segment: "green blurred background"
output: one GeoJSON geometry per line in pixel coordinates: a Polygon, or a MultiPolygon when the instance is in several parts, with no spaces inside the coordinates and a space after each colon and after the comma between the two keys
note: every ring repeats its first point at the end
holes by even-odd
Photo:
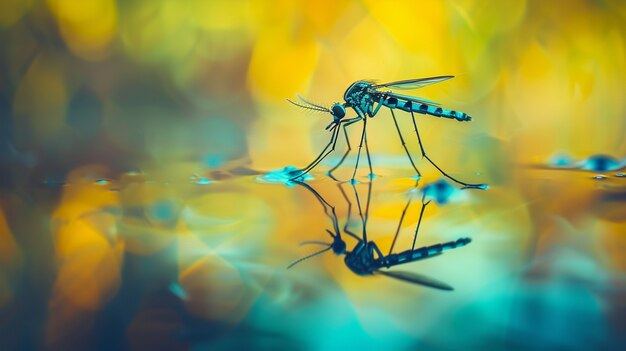
{"type": "MultiPolygon", "coordinates": [[[[594,181],[590,172],[534,170],[527,165],[545,164],[554,154],[566,153],[576,160],[603,153],[622,160],[626,152],[626,105],[623,83],[626,72],[626,6],[619,0],[573,1],[327,1],[3,0],[0,7],[0,338],[7,349],[281,349],[326,350],[348,348],[409,350],[488,349],[617,349],[625,340],[626,185],[611,172],[605,182],[594,181]],[[287,272],[288,263],[311,252],[297,244],[306,240],[326,240],[324,229],[330,226],[319,203],[306,188],[257,183],[258,174],[288,165],[305,166],[327,142],[330,116],[302,110],[286,102],[298,94],[326,106],[341,100],[345,89],[355,80],[374,79],[381,82],[451,74],[457,78],[414,93],[473,116],[471,124],[420,116],[418,121],[428,154],[447,171],[463,180],[490,183],[488,192],[469,192],[462,201],[425,211],[423,245],[471,235],[472,245],[412,268],[449,281],[458,290],[449,295],[379,278],[365,279],[351,275],[339,258],[327,253],[287,272]]],[[[388,247],[414,181],[388,112],[382,112],[371,121],[368,134],[375,166],[370,231],[381,247],[388,247]]],[[[337,209],[342,222],[348,217],[347,201],[321,170],[311,184],[337,209]]],[[[419,209],[415,201],[402,228],[400,245],[408,244],[419,209]]],[[[428,182],[441,176],[423,161],[419,166],[428,182]]],[[[353,160],[349,159],[339,176],[348,177],[353,160]]],[[[401,119],[401,126],[409,136],[411,125],[401,119]]],[[[418,156],[415,139],[409,147],[418,156]]],[[[363,196],[366,186],[355,187],[363,196]]]]}

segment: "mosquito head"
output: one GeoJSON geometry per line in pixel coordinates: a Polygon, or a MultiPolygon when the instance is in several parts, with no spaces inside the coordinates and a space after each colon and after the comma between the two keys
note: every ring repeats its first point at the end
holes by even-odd
{"type": "Polygon", "coordinates": [[[331,245],[333,252],[338,255],[345,254],[346,252],[346,244],[342,239],[340,235],[333,235],[332,232],[331,232],[327,230],[327,232],[333,236],[333,242],[331,245]]]}
{"type": "Polygon", "coordinates": [[[331,113],[335,119],[337,121],[343,118],[346,114],[346,110],[344,105],[339,103],[336,103],[332,105],[331,109],[331,113]]]}
{"type": "Polygon", "coordinates": [[[336,103],[331,106],[331,108],[329,111],[333,117],[333,121],[324,129],[328,130],[332,130],[338,125],[339,125],[341,119],[345,117],[346,113],[346,106],[340,103],[336,103]]]}

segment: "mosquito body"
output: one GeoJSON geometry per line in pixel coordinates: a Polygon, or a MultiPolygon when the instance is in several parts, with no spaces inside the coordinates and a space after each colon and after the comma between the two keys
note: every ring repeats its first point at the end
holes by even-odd
{"type": "Polygon", "coordinates": [[[395,276],[392,271],[380,271],[384,268],[390,268],[398,265],[434,257],[443,253],[443,251],[464,246],[470,243],[472,239],[466,238],[461,238],[454,241],[447,242],[429,246],[407,250],[399,253],[386,255],[382,254],[374,241],[367,242],[359,241],[353,250],[345,253],[344,262],[349,269],[356,274],[363,275],[381,274],[395,276]]]}
{"type": "Polygon", "coordinates": [[[466,113],[442,108],[439,103],[421,98],[392,92],[388,89],[416,89],[453,78],[453,76],[440,76],[434,77],[399,81],[383,84],[377,84],[367,81],[357,81],[350,86],[344,94],[344,103],[335,103],[329,108],[314,104],[300,97],[301,103],[287,100],[293,104],[300,107],[317,111],[330,113],[333,117],[333,121],[325,129],[331,131],[332,135],[329,142],[316,159],[304,168],[293,174],[293,180],[307,173],[315,167],[327,156],[334,151],[339,137],[340,130],[343,129],[348,148],[339,162],[328,173],[332,178],[332,172],[338,168],[344,161],[351,149],[346,128],[355,123],[362,121],[363,125],[356,162],[352,178],[354,180],[358,166],[362,147],[365,143],[370,175],[373,175],[367,139],[366,127],[368,118],[374,118],[383,106],[390,110],[398,134],[403,147],[417,175],[421,175],[414,162],[408,150],[395,116],[394,109],[411,113],[414,129],[420,148],[422,157],[425,158],[445,176],[459,184],[469,188],[487,189],[485,184],[471,184],[460,181],[447,174],[428,157],[423,147],[414,114],[417,113],[452,119],[459,121],[470,121],[471,117],[466,113]],[[356,117],[346,118],[348,109],[355,111],[356,117]]]}
{"type": "Polygon", "coordinates": [[[438,103],[428,100],[412,96],[399,94],[388,91],[383,92],[377,89],[383,88],[396,89],[414,89],[446,80],[452,78],[452,76],[442,76],[429,78],[401,81],[378,85],[374,85],[372,82],[364,81],[358,81],[352,84],[346,91],[344,95],[345,104],[334,104],[331,111],[340,113],[347,108],[353,108],[358,115],[364,118],[365,116],[374,117],[382,106],[392,109],[399,109],[408,112],[414,112],[463,121],[470,121],[471,117],[465,113],[441,108],[438,103]]]}
{"type": "MultiPolygon", "coordinates": [[[[347,251],[347,245],[342,237],[334,207],[327,202],[319,193],[306,183],[298,182],[314,194],[322,205],[326,214],[331,220],[333,224],[333,230],[326,230],[332,239],[332,243],[317,241],[309,241],[302,244],[316,244],[326,246],[326,248],[299,259],[288,266],[290,268],[303,261],[327,251],[331,250],[338,255],[345,255],[344,262],[349,269],[357,275],[364,276],[379,274],[416,284],[443,290],[454,290],[450,285],[420,274],[409,272],[386,270],[402,264],[430,258],[441,255],[444,251],[461,247],[471,243],[471,238],[461,238],[456,240],[424,247],[414,248],[419,228],[417,224],[412,248],[398,253],[392,253],[393,245],[388,255],[384,255],[374,241],[367,241],[366,231],[367,221],[367,214],[369,210],[369,201],[371,193],[371,182],[368,191],[367,206],[364,217],[356,190],[357,202],[362,222],[362,237],[358,236],[348,229],[352,205],[340,184],[338,186],[348,203],[348,217],[342,231],[354,238],[357,242],[352,251],[347,251]]],[[[428,203],[423,203],[418,223],[421,223],[424,208],[428,203]]]]}

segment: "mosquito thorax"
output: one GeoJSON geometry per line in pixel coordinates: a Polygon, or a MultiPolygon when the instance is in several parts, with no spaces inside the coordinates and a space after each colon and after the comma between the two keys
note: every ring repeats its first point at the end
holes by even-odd
{"type": "Polygon", "coordinates": [[[335,120],[339,120],[346,116],[346,110],[344,106],[343,105],[339,103],[336,103],[332,105],[331,110],[331,114],[334,116],[335,120]]]}

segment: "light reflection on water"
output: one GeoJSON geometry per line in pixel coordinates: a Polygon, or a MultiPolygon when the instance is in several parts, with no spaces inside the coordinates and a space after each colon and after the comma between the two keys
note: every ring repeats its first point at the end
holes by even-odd
{"type": "MultiPolygon", "coordinates": [[[[67,182],[27,190],[40,199],[39,210],[25,213],[18,193],[3,210],[19,220],[9,229],[1,218],[4,259],[2,303],[6,306],[19,296],[50,305],[47,314],[34,316],[45,331],[45,343],[61,349],[74,333],[89,333],[92,324],[109,327],[105,336],[90,336],[70,345],[92,346],[101,342],[113,348],[124,344],[126,337],[138,345],[151,345],[157,329],[167,331],[159,337],[179,345],[242,347],[264,343],[302,349],[334,349],[346,346],[443,349],[494,345],[507,349],[550,348],[582,349],[615,343],[620,336],[610,328],[620,328],[620,299],[624,293],[623,273],[626,261],[619,247],[624,241],[624,181],[616,176],[598,184],[582,171],[519,170],[515,181],[486,191],[449,189],[439,196],[462,195],[458,200],[426,207],[417,243],[418,247],[470,236],[472,244],[432,259],[406,264],[403,269],[442,280],[456,288],[450,294],[381,277],[358,277],[345,267],[343,259],[329,252],[309,259],[287,271],[288,264],[312,251],[298,245],[304,241],[326,241],[333,224],[314,195],[303,187],[261,183],[255,170],[213,170],[223,178],[202,186],[195,182],[152,180],[149,173],[102,178],[98,168],[88,167],[69,176],[67,182]],[[43,242],[16,241],[14,231],[31,225],[49,232],[55,251],[32,257],[43,242]],[[40,275],[42,289],[37,292],[27,290],[17,277],[25,272],[24,259],[57,267],[40,275]],[[580,335],[579,344],[565,336],[573,333],[580,335]],[[44,194],[53,189],[59,197],[44,194]]],[[[409,198],[419,198],[414,178],[385,176],[374,179],[366,233],[385,253],[389,249],[401,214],[409,198]]],[[[321,174],[307,183],[335,208],[340,224],[359,234],[363,223],[357,215],[357,193],[363,202],[369,183],[345,184],[349,201],[340,192],[337,183],[321,174]],[[349,204],[352,208],[351,220],[347,220],[349,204]]],[[[396,252],[410,248],[419,215],[419,201],[414,201],[407,211],[395,247],[396,252]]],[[[356,242],[347,236],[348,248],[356,242]]]]}

